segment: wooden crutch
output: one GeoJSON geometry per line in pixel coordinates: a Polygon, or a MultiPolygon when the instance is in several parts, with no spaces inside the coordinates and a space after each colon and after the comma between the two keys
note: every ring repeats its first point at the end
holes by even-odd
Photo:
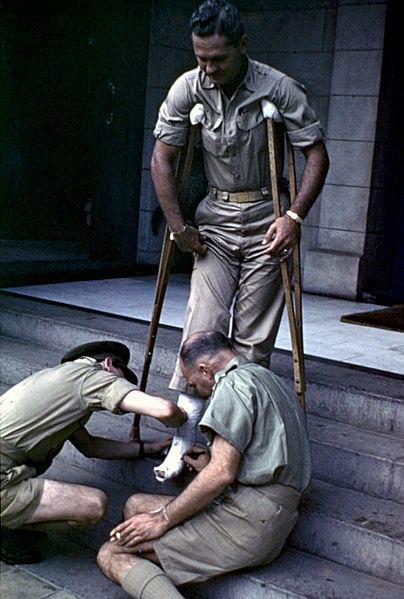
{"type": "MultiPolygon", "coordinates": [[[[299,401],[305,411],[305,377],[303,343],[301,274],[300,263],[300,239],[293,249],[293,270],[295,298],[294,302],[291,282],[287,262],[281,262],[281,273],[284,289],[292,346],[293,366],[295,391],[299,401]]],[[[271,183],[275,217],[282,217],[280,195],[280,182],[278,174],[278,159],[276,143],[276,120],[282,120],[275,106],[267,100],[262,100],[262,106],[263,114],[266,119],[270,168],[271,183]]],[[[297,189],[293,148],[288,140],[287,147],[291,202],[295,199],[297,189]]]]}
{"type": "MultiPolygon", "coordinates": [[[[144,363],[139,389],[145,392],[156,339],[158,327],[170,272],[175,247],[175,243],[170,237],[170,230],[166,225],[164,235],[155,291],[151,322],[150,323],[146,347],[144,363]]],[[[181,205],[185,200],[188,188],[192,164],[195,143],[198,126],[202,119],[203,115],[203,106],[200,104],[195,105],[190,114],[190,119],[191,123],[186,144],[180,154],[176,169],[176,178],[178,199],[181,205]]],[[[140,441],[140,414],[135,414],[130,436],[132,440],[140,441]]]]}

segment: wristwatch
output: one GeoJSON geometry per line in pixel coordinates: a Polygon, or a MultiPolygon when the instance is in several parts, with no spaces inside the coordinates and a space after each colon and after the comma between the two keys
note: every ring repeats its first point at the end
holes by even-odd
{"type": "Polygon", "coordinates": [[[189,225],[185,224],[179,231],[175,232],[170,231],[170,239],[171,241],[175,241],[176,237],[181,235],[186,232],[186,231],[189,227],[189,225]]]}

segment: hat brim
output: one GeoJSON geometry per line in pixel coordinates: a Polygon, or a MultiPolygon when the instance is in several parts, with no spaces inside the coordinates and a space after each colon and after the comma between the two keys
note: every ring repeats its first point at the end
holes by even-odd
{"type": "Polygon", "coordinates": [[[67,352],[61,359],[61,363],[63,363],[75,360],[85,356],[91,357],[97,360],[102,360],[106,357],[110,357],[115,361],[119,362],[119,366],[124,373],[126,379],[137,386],[138,379],[135,373],[127,367],[130,357],[130,352],[127,346],[119,342],[112,341],[106,340],[108,341],[98,341],[80,345],[73,348],[67,352]]]}

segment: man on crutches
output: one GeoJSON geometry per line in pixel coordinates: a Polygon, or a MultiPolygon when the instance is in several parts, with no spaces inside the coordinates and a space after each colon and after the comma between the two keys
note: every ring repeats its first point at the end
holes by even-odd
{"type": "MultiPolygon", "coordinates": [[[[215,330],[228,334],[236,351],[246,356],[249,360],[268,367],[284,307],[284,289],[280,265],[289,259],[299,241],[301,224],[321,191],[328,169],[328,156],[324,145],[322,128],[308,102],[303,86],[277,70],[248,58],[247,49],[248,41],[239,12],[231,3],[215,0],[208,0],[197,9],[191,19],[192,43],[198,67],[184,74],[174,83],[160,109],[155,131],[156,142],[152,159],[152,176],[158,198],[174,240],[180,249],[194,254],[195,261],[183,335],[184,339],[196,331],[215,330]],[[173,165],[186,141],[189,113],[196,103],[202,104],[204,111],[200,127],[205,171],[209,186],[208,193],[198,206],[195,215],[197,229],[186,224],[179,204],[173,165]],[[274,190],[279,184],[273,182],[268,154],[267,120],[262,112],[261,101],[265,99],[277,107],[291,145],[304,154],[305,162],[298,190],[289,206],[286,194],[280,193],[281,212],[275,215],[274,190]]],[[[184,402],[194,402],[195,390],[187,385],[178,362],[169,387],[179,391],[184,402]]],[[[278,156],[277,183],[281,178],[284,136],[274,138],[278,156]]],[[[178,474],[178,469],[171,465],[162,479],[178,474]]]]}

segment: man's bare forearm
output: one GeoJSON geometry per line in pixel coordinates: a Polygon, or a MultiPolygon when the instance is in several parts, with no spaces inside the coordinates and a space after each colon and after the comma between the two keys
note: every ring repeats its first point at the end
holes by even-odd
{"type": "Polygon", "coordinates": [[[197,229],[190,226],[185,226],[185,222],[178,198],[176,179],[174,173],[174,167],[181,148],[174,146],[170,146],[158,140],[157,139],[152,157],[151,168],[153,181],[156,193],[167,222],[168,227],[174,235],[175,241],[180,250],[184,252],[195,252],[201,255],[205,254],[207,249],[202,240],[197,229]]]}
{"type": "Polygon", "coordinates": [[[235,479],[237,474],[240,457],[240,453],[226,441],[220,437],[216,436],[212,450],[212,458],[209,463],[188,486],[183,492],[167,505],[164,511],[167,520],[171,528],[176,525],[205,508],[229,486],[235,479]]]}
{"type": "Polygon", "coordinates": [[[157,419],[167,426],[177,427],[182,425],[187,419],[187,415],[184,410],[171,401],[160,397],[149,395],[139,390],[134,390],[129,392],[119,404],[119,408],[124,411],[153,417],[157,419]]]}
{"type": "Polygon", "coordinates": [[[320,142],[303,151],[306,161],[303,171],[297,195],[290,209],[298,214],[301,218],[305,218],[320,193],[325,181],[329,166],[328,156],[324,143],[320,142]]]}
{"type": "Polygon", "coordinates": [[[185,223],[179,203],[178,198],[177,187],[174,170],[176,160],[182,148],[167,145],[157,140],[155,146],[152,157],[151,166],[151,170],[153,182],[156,194],[170,230],[175,232],[181,230],[185,223]]]}

